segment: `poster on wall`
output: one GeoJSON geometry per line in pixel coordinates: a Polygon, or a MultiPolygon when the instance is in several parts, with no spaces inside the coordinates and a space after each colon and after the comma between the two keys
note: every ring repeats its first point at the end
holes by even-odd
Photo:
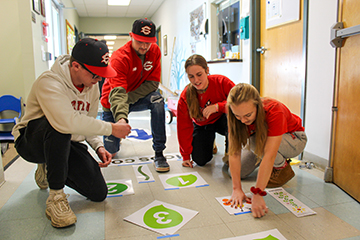
{"type": "Polygon", "coordinates": [[[75,44],[75,33],[73,28],[67,20],[66,21],[66,34],[67,50],[67,54],[71,54],[73,48],[75,44]]]}
{"type": "Polygon", "coordinates": [[[46,17],[45,10],[45,0],[40,0],[41,10],[41,15],[44,17],[46,17]]]}
{"type": "Polygon", "coordinates": [[[204,34],[203,29],[204,29],[205,19],[206,4],[204,2],[203,4],[190,13],[190,43],[193,43],[201,41],[200,37],[202,33],[203,34],[204,34]]]}
{"type": "Polygon", "coordinates": [[[32,1],[33,7],[33,11],[37,13],[38,14],[40,14],[40,6],[41,8],[39,0],[34,0],[32,1]]]}
{"type": "Polygon", "coordinates": [[[296,21],[300,20],[300,0],[269,0],[267,1],[266,10],[266,29],[272,28],[275,27],[296,21]]]}

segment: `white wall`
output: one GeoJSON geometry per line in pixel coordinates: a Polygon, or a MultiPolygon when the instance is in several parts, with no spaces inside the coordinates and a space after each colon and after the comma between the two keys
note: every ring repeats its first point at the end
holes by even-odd
{"type": "Polygon", "coordinates": [[[162,55],[162,81],[165,86],[169,87],[172,91],[179,89],[174,83],[170,85],[170,76],[171,62],[175,60],[179,63],[172,68],[177,69],[176,75],[180,75],[184,76],[185,73],[183,68],[185,60],[191,55],[190,42],[190,17],[189,13],[205,2],[201,0],[165,0],[161,6],[151,18],[157,27],[161,27],[162,55]],[[167,35],[167,56],[164,56],[164,47],[163,36],[167,35]]]}
{"type": "Polygon", "coordinates": [[[309,1],[308,46],[307,78],[306,95],[305,124],[305,130],[308,137],[308,141],[305,152],[327,160],[329,159],[332,110],[335,58],[335,49],[330,46],[330,27],[336,22],[337,10],[337,0],[318,0],[316,1],[309,1]]]}
{"type": "MultiPolygon", "coordinates": [[[[44,52],[47,52],[47,43],[43,37],[43,33],[42,22],[45,21],[45,17],[44,17],[40,14],[35,13],[35,16],[36,22],[31,22],[32,35],[33,43],[33,56],[35,68],[35,78],[34,80],[39,76],[45,71],[49,69],[48,63],[44,58],[44,52]]],[[[32,0],[31,3],[32,5],[32,0]]]]}
{"type": "Polygon", "coordinates": [[[0,45],[2,46],[0,64],[1,80],[0,95],[9,94],[19,97],[24,97],[27,93],[29,91],[26,82],[31,81],[35,74],[34,66],[31,15],[31,8],[32,10],[31,0],[26,1],[20,0],[1,0],[0,17],[0,29],[2,36],[0,39],[0,45]]]}
{"type": "Polygon", "coordinates": [[[210,63],[208,64],[210,72],[210,74],[220,74],[226,76],[236,84],[241,83],[239,82],[246,83],[250,83],[249,70],[249,68],[247,68],[248,64],[245,60],[244,62],[239,62],[219,63],[210,63]]]}
{"type": "MultiPolygon", "coordinates": [[[[46,19],[40,15],[35,13],[35,22],[32,21],[32,0],[1,0],[0,17],[0,30],[2,33],[2,37],[0,40],[0,45],[3,46],[1,54],[3,56],[0,61],[1,82],[0,95],[9,94],[26,99],[33,83],[39,75],[49,67],[47,62],[43,61],[42,50],[47,51],[47,44],[42,37],[42,21],[46,19]]],[[[73,24],[77,22],[78,17],[75,10],[67,10],[63,13],[73,24]]],[[[72,6],[71,0],[63,0],[64,3],[72,6]]]]}
{"type": "MultiPolygon", "coordinates": [[[[80,23],[78,14],[76,10],[72,9],[74,6],[72,2],[72,0],[61,0],[61,1],[65,7],[59,11],[62,11],[63,15],[63,18],[59,20],[62,21],[64,24],[61,29],[64,39],[63,38],[62,54],[67,54],[66,32],[66,27],[65,23],[66,19],[73,28],[75,31],[75,27],[80,33],[80,23]]],[[[49,1],[51,0],[47,0],[49,1]]]]}

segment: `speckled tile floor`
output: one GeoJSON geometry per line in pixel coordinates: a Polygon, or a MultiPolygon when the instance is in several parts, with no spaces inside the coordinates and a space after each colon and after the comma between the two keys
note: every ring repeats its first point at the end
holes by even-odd
{"type": "MultiPolygon", "coordinates": [[[[163,201],[178,206],[198,211],[197,215],[176,232],[178,236],[170,238],[175,240],[188,239],[220,239],[256,233],[276,228],[288,239],[316,240],[321,239],[360,239],[360,204],[334,185],[323,181],[323,172],[316,169],[306,170],[300,169],[294,164],[295,177],[284,186],[285,190],[318,214],[314,215],[298,218],[271,196],[266,196],[265,201],[270,211],[266,216],[260,219],[254,219],[251,214],[246,214],[234,216],[228,214],[214,197],[229,196],[232,191],[231,179],[222,170],[222,157],[224,153],[224,137],[217,135],[216,140],[219,151],[211,162],[203,167],[183,168],[180,161],[170,161],[171,173],[177,173],[197,171],[210,186],[199,188],[189,188],[169,191],[165,190],[152,164],[148,165],[156,182],[138,184],[132,166],[109,167],[102,170],[106,180],[131,179],[136,194],[109,198],[100,203],[92,203],[71,189],[66,188],[65,192],[70,194],[69,203],[78,218],[77,224],[63,229],[54,229],[45,215],[45,202],[48,195],[48,190],[39,190],[34,180],[35,165],[27,162],[20,158],[13,163],[5,172],[5,182],[0,188],[0,239],[123,239],[127,240],[150,239],[158,239],[161,235],[123,220],[126,217],[155,200],[163,201]]],[[[140,142],[126,139],[122,141],[122,146],[118,157],[145,156],[152,155],[151,140],[140,142]]],[[[176,134],[176,117],[173,123],[166,125],[167,137],[167,147],[165,153],[175,153],[179,151],[176,134]]],[[[133,128],[150,129],[148,112],[130,113],[130,122],[133,128]]],[[[246,192],[254,183],[256,179],[256,172],[250,178],[243,181],[243,187],[246,192]]]]}

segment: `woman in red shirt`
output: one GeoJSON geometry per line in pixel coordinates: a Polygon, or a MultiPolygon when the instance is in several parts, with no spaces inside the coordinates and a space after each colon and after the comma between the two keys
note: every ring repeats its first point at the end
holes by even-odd
{"type": "Polygon", "coordinates": [[[206,60],[200,55],[195,54],[189,57],[185,63],[185,69],[190,82],[182,92],[178,102],[177,113],[177,129],[180,152],[183,158],[183,167],[193,167],[193,160],[198,166],[203,166],[208,162],[212,160],[213,154],[213,145],[216,132],[226,137],[226,147],[225,151],[227,152],[227,118],[225,113],[226,109],[226,100],[229,92],[235,84],[231,80],[224,76],[220,75],[209,75],[209,69],[206,60]]]}
{"type": "Polygon", "coordinates": [[[254,217],[262,217],[268,211],[263,197],[267,193],[263,190],[267,187],[279,187],[286,183],[295,175],[287,159],[297,156],[304,150],[307,139],[301,119],[296,115],[291,113],[289,109],[283,104],[275,99],[267,98],[261,98],[256,88],[249,84],[242,83],[235,86],[230,92],[228,98],[229,155],[230,172],[232,177],[233,191],[230,201],[235,207],[247,198],[244,193],[241,186],[241,179],[249,175],[256,167],[260,166],[257,176],[256,186],[250,189],[253,194],[252,201],[252,212],[254,217]]]}

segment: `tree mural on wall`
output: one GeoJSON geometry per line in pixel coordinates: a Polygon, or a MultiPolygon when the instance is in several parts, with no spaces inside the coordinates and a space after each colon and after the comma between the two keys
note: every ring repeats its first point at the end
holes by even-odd
{"type": "Polygon", "coordinates": [[[185,72],[184,65],[187,58],[187,49],[182,46],[182,41],[178,40],[176,40],[173,56],[172,62],[171,63],[170,84],[170,89],[173,91],[180,90],[182,91],[188,83],[185,72]]]}

